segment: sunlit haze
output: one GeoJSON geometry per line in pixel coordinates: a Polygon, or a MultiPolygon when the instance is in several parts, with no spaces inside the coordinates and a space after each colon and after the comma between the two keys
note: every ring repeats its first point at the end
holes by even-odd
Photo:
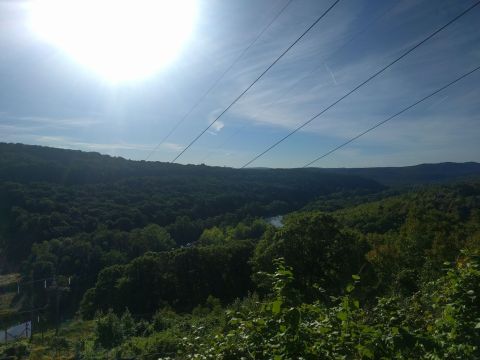
{"type": "MultiPolygon", "coordinates": [[[[0,142],[23,143],[89,151],[139,160],[236,167],[301,167],[465,74],[480,65],[480,5],[459,16],[475,4],[477,0],[328,0],[45,0],[0,1],[0,142]],[[343,97],[428,36],[426,41],[363,86],[343,97]],[[318,117],[290,136],[286,136],[320,112],[318,117]],[[283,141],[249,164],[257,156],[284,137],[283,141]],[[289,51],[278,61],[274,62],[289,46],[289,51]],[[328,13],[312,26],[335,3],[328,13]],[[269,68],[256,83],[251,84],[269,68]],[[304,37],[295,42],[309,28],[304,37]]],[[[311,165],[323,167],[358,167],[414,165],[421,163],[480,161],[480,103],[480,69],[311,165]]]]}
{"type": "Polygon", "coordinates": [[[45,40],[65,51],[77,61],[90,68],[109,81],[117,82],[144,78],[156,72],[174,59],[191,33],[194,23],[196,10],[194,0],[159,1],[155,0],[126,0],[122,1],[108,0],[97,1],[93,0],[38,0],[31,3],[31,24],[33,31],[45,40]]]}

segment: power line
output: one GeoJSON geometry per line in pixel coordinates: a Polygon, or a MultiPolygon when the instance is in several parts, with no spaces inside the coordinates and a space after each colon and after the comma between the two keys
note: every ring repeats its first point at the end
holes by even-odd
{"type": "Polygon", "coordinates": [[[271,150],[290,137],[317,118],[336,105],[369,82],[381,74],[389,68],[412,52],[453,23],[465,15],[474,8],[480,4],[480,1],[477,2],[465,10],[454,18],[438,29],[429,35],[421,41],[397,58],[371,76],[351,90],[308,120],[296,128],[262,152],[253,158],[241,167],[243,169],[271,150]]]}
{"type": "Polygon", "coordinates": [[[222,111],[207,127],[188,144],[186,148],[181,151],[172,161],[172,163],[174,162],[184,153],[215,123],[236,103],[272,68],[275,64],[303,38],[317,23],[333,9],[340,0],[336,0],[331,6],[310,25],[294,42],[261,73],[244,91],[231,102],[229,106],[222,111]]]}
{"type": "Polygon", "coordinates": [[[404,108],[395,114],[380,122],[371,127],[338,146],[311,161],[303,166],[302,168],[308,167],[314,163],[328,156],[343,147],[351,143],[366,134],[389,121],[397,117],[407,111],[437,94],[472,74],[480,69],[480,65],[472,70],[466,73],[445,85],[426,96],[410,105],[404,108]]]}
{"type": "Polygon", "coordinates": [[[48,307],[49,306],[45,306],[43,307],[39,307],[26,310],[11,312],[13,313],[6,313],[0,314],[0,316],[4,317],[9,316],[13,316],[22,314],[27,313],[37,312],[46,310],[48,307]]]}
{"type": "Polygon", "coordinates": [[[39,282],[43,282],[49,280],[51,280],[55,277],[46,277],[48,278],[34,279],[36,280],[24,281],[20,281],[16,283],[19,285],[25,285],[34,283],[39,282]]]}
{"type": "MultiPolygon", "coordinates": [[[[24,281],[12,281],[11,283],[5,284],[0,285],[0,289],[2,287],[11,287],[16,285],[17,287],[39,282],[45,282],[49,280],[52,280],[56,277],[54,276],[50,277],[49,277],[32,280],[24,281]]],[[[72,276],[68,276],[64,275],[64,277],[68,279],[68,280],[70,284],[71,280],[72,276]]]]}
{"type": "Polygon", "coordinates": [[[34,280],[24,281],[19,280],[4,284],[0,285],[0,288],[7,288],[16,287],[17,289],[17,293],[20,293],[20,288],[25,286],[31,284],[39,282],[44,282],[46,285],[46,281],[53,279],[53,277],[49,277],[47,278],[43,278],[34,280]]]}
{"type": "MultiPolygon", "coordinates": [[[[309,78],[319,70],[322,66],[326,60],[331,59],[333,55],[338,54],[342,50],[348,46],[355,38],[361,35],[367,31],[372,25],[381,19],[394,8],[397,4],[394,0],[391,5],[388,7],[376,17],[367,24],[359,31],[354,31],[352,35],[348,37],[347,41],[337,48],[331,55],[327,57],[322,59],[322,61],[306,74],[293,83],[290,87],[283,92],[280,96],[273,104],[274,105],[278,104],[288,95],[304,80],[309,78]]],[[[221,143],[216,147],[209,152],[200,162],[204,162],[215,152],[222,148],[226,144],[230,142],[230,140],[236,136],[248,126],[248,123],[239,128],[229,136],[221,143]]],[[[270,108],[268,107],[255,115],[262,114],[266,112],[270,108]]]]}
{"type": "Polygon", "coordinates": [[[190,115],[202,102],[207,96],[218,84],[225,76],[243,57],[249,50],[263,35],[271,26],[281,15],[291,3],[294,0],[288,0],[287,2],[281,9],[272,19],[257,35],[253,40],[240,54],[231,64],[214,82],[207,90],[187,112],[174,126],[160,142],[156,146],[149,154],[144,160],[148,160],[157,150],[175,131],[190,115]]]}

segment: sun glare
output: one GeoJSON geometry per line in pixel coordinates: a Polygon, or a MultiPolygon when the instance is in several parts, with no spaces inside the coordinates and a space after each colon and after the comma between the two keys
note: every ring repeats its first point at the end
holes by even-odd
{"type": "Polygon", "coordinates": [[[33,30],[45,40],[66,52],[78,62],[92,69],[111,82],[129,81],[144,78],[156,72],[174,59],[192,31],[195,19],[196,9],[195,0],[39,0],[31,2],[31,23],[33,30]]]}

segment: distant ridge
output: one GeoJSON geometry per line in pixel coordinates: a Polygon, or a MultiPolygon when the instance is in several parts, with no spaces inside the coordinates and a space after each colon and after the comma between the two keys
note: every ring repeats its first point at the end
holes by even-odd
{"type": "Polygon", "coordinates": [[[262,167],[256,168],[238,169],[200,165],[184,165],[161,162],[152,162],[129,160],[93,152],[63,149],[44,146],[6,143],[0,143],[0,181],[22,181],[26,178],[35,175],[31,181],[40,181],[70,183],[89,183],[118,180],[123,178],[153,176],[241,176],[254,176],[258,173],[264,172],[280,174],[284,177],[294,174],[334,174],[372,180],[386,186],[401,186],[434,183],[441,183],[473,179],[480,179],[480,163],[474,162],[457,163],[449,162],[399,167],[343,168],[274,169],[262,167]]]}
{"type": "Polygon", "coordinates": [[[260,191],[259,187],[252,184],[261,184],[263,193],[283,190],[287,189],[311,195],[335,191],[348,188],[360,188],[375,192],[385,187],[374,180],[359,176],[347,174],[324,173],[320,176],[314,175],[307,169],[268,169],[260,171],[253,169],[242,170],[225,167],[214,167],[203,165],[184,165],[160,162],[137,161],[90,152],[60,149],[50,147],[29,145],[0,143],[0,181],[26,183],[42,182],[66,185],[74,185],[106,183],[110,184],[126,180],[135,180],[146,178],[159,182],[178,185],[184,183],[190,186],[212,182],[216,182],[225,186],[242,185],[251,192],[260,191]]]}
{"type": "Polygon", "coordinates": [[[454,163],[456,162],[445,162],[433,164],[422,164],[410,166],[398,167],[383,167],[361,168],[315,168],[321,171],[333,173],[355,175],[364,177],[375,180],[385,185],[393,186],[400,185],[416,184],[437,183],[442,183],[452,181],[466,180],[474,178],[480,178],[480,163],[474,162],[454,163]]]}

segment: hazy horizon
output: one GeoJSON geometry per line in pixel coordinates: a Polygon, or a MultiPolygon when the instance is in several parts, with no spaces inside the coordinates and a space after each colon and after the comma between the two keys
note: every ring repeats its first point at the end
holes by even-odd
{"type": "MultiPolygon", "coordinates": [[[[391,166],[376,166],[354,167],[337,167],[313,166],[308,168],[315,169],[360,169],[383,168],[395,168],[412,167],[426,165],[456,164],[480,164],[480,162],[474,161],[463,161],[459,162],[449,161],[439,161],[441,162],[425,163],[419,163],[407,165],[391,166]]],[[[81,151],[85,153],[94,153],[103,156],[118,158],[128,161],[140,162],[144,161],[148,162],[171,163],[167,161],[155,160],[132,159],[119,155],[114,155],[93,150],[74,149],[63,147],[59,147],[44,145],[17,143],[10,143],[0,142],[0,144],[21,145],[46,147],[55,149],[64,150],[81,151]]],[[[302,169],[302,167],[279,167],[257,166],[252,166],[245,169],[302,169]]],[[[235,169],[239,169],[241,168],[224,165],[211,165],[203,163],[198,164],[184,163],[186,164],[180,163],[177,165],[197,165],[225,167],[235,169]]]]}

